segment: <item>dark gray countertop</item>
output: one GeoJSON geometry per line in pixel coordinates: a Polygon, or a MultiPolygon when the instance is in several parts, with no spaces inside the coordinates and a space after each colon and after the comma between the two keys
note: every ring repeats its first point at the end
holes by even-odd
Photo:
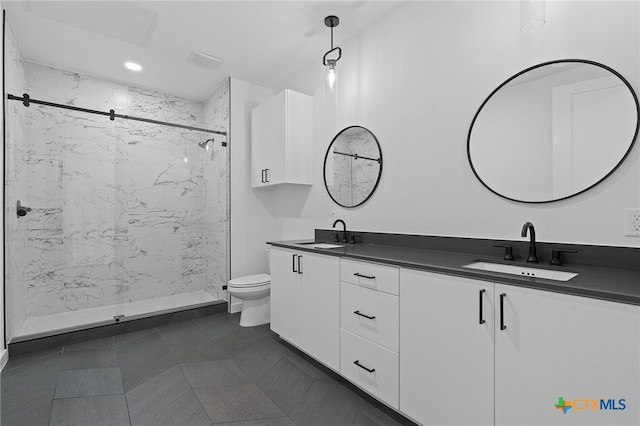
{"type": "Polygon", "coordinates": [[[339,257],[379,263],[413,269],[421,270],[518,286],[635,305],[640,305],[640,271],[581,266],[564,266],[556,267],[546,264],[531,264],[523,260],[505,261],[500,257],[485,256],[471,253],[463,253],[378,244],[347,244],[340,248],[326,249],[316,249],[301,244],[313,240],[294,240],[290,241],[268,242],[272,246],[339,257]],[[528,267],[557,270],[577,273],[580,274],[567,282],[535,278],[465,268],[462,266],[475,261],[483,261],[528,267]]]}

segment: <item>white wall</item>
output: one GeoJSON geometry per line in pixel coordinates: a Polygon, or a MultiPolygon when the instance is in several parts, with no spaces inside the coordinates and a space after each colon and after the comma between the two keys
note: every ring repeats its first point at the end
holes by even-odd
{"type": "Polygon", "coordinates": [[[265,242],[280,239],[274,216],[273,191],[266,189],[251,190],[250,163],[250,118],[251,110],[274,94],[272,90],[231,78],[230,91],[231,95],[230,106],[230,129],[229,138],[231,169],[231,192],[231,278],[247,275],[268,272],[268,261],[265,242]]]}
{"type": "Polygon", "coordinates": [[[534,222],[540,241],[638,247],[640,239],[623,236],[623,211],[625,207],[640,207],[640,148],[636,146],[618,170],[603,183],[579,196],[552,204],[531,205],[512,202],[492,194],[476,180],[467,162],[466,141],[469,125],[478,107],[494,88],[516,72],[538,63],[554,59],[581,58],[601,62],[620,72],[638,92],[640,76],[640,16],[638,2],[546,2],[547,24],[537,33],[521,33],[519,2],[444,2],[409,2],[356,38],[343,43],[339,39],[340,26],[335,35],[344,52],[339,63],[339,108],[333,111],[324,107],[324,69],[317,65],[291,84],[314,94],[314,184],[309,193],[282,186],[274,192],[273,208],[282,239],[312,237],[314,228],[330,228],[333,210],[352,229],[385,232],[486,238],[519,239],[521,226],[526,221],[534,222]],[[361,125],[370,129],[379,139],[384,156],[383,175],[376,194],[364,205],[355,209],[344,209],[332,203],[323,186],[321,163],[327,147],[335,134],[348,125],[361,125]]]}

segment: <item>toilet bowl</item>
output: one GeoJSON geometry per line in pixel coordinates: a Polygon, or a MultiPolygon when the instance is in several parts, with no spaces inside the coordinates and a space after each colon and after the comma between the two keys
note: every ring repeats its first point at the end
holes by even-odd
{"type": "Polygon", "coordinates": [[[266,274],[258,274],[254,275],[240,277],[230,280],[227,289],[231,296],[242,300],[240,326],[247,327],[262,325],[270,322],[270,275],[266,274]]]}

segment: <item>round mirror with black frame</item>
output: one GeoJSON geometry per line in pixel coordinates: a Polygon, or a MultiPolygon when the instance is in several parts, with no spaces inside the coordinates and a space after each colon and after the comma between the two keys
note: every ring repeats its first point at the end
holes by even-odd
{"type": "Polygon", "coordinates": [[[328,194],[334,202],[343,207],[350,208],[356,207],[361,205],[371,198],[377,187],[380,180],[382,169],[382,154],[380,145],[374,134],[366,128],[359,126],[350,126],[340,131],[333,139],[326,153],[324,161],[324,181],[328,194]]]}
{"type": "Polygon", "coordinates": [[[499,196],[514,201],[528,203],[543,203],[561,200],[577,195],[597,185],[614,172],[629,154],[637,137],[640,112],[637,96],[626,79],[610,67],[588,60],[569,59],[546,62],[530,67],[509,78],[495,89],[480,106],[471,123],[467,141],[467,152],[469,163],[475,175],[484,186],[499,196]]]}

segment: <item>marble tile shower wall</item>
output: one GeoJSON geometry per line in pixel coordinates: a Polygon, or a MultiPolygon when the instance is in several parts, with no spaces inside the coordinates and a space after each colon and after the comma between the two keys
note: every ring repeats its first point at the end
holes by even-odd
{"type": "MultiPolygon", "coordinates": [[[[218,298],[224,297],[222,286],[227,281],[228,197],[228,149],[216,141],[212,151],[205,152],[197,146],[199,141],[209,138],[209,134],[147,123],[121,120],[109,121],[107,117],[35,105],[28,108],[14,102],[26,115],[26,197],[34,208],[27,221],[25,281],[27,316],[38,316],[191,292],[205,289],[218,298]]],[[[223,86],[205,104],[153,91],[125,86],[62,70],[26,63],[26,91],[34,98],[105,111],[113,107],[118,113],[227,131],[228,119],[228,83],[223,86]]]]}
{"type": "MultiPolygon", "coordinates": [[[[5,291],[7,338],[12,337],[24,322],[26,317],[26,289],[24,272],[26,265],[26,221],[18,219],[15,208],[17,200],[27,203],[23,196],[26,192],[27,179],[26,181],[25,116],[24,107],[16,102],[9,102],[5,99],[6,122],[5,127],[6,134],[5,155],[6,168],[5,173],[5,245],[6,260],[5,265],[5,291]]],[[[25,65],[22,53],[9,22],[5,26],[5,72],[4,76],[7,89],[25,87],[25,65]]]]}

